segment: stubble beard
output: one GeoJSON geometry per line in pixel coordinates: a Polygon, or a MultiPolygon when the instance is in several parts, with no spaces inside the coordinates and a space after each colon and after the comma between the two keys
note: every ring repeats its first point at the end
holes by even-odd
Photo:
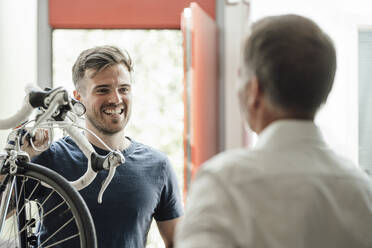
{"type": "Polygon", "coordinates": [[[110,125],[104,122],[106,121],[103,121],[103,117],[96,113],[90,114],[87,113],[86,116],[87,119],[97,131],[105,135],[111,136],[121,131],[125,128],[127,120],[127,112],[124,113],[124,118],[121,120],[114,119],[110,120],[111,123],[116,124],[120,122],[122,123],[116,128],[111,128],[107,125],[110,125]]]}

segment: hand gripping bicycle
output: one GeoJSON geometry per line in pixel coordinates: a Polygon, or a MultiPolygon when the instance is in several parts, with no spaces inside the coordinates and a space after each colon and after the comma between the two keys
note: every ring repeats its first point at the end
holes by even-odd
{"type": "Polygon", "coordinates": [[[0,215],[0,247],[20,248],[49,247],[74,247],[97,248],[94,225],[87,206],[77,191],[87,187],[94,179],[99,170],[109,170],[108,176],[104,182],[98,196],[98,202],[101,203],[104,192],[114,175],[117,167],[124,163],[125,159],[120,151],[112,150],[101,141],[110,152],[105,156],[99,156],[81,131],[81,129],[91,132],[77,124],[78,117],[84,114],[85,108],[82,104],[69,97],[67,91],[62,88],[42,91],[34,88],[29,88],[22,107],[14,116],[0,121],[0,129],[9,129],[17,125],[20,125],[10,132],[4,153],[0,153],[0,192],[1,196],[0,215]],[[25,135],[30,137],[30,142],[34,149],[39,149],[34,146],[32,139],[39,128],[50,130],[51,135],[53,128],[59,128],[65,131],[75,142],[88,159],[88,168],[84,175],[75,181],[69,182],[60,175],[45,167],[30,162],[29,154],[21,150],[22,139],[25,135]],[[34,121],[26,121],[34,109],[39,109],[34,121]]]}

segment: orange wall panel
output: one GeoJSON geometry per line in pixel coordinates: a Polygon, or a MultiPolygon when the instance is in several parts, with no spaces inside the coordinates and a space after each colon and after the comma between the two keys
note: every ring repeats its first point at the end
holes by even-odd
{"type": "Polygon", "coordinates": [[[184,8],[189,6],[190,2],[197,2],[210,16],[215,17],[215,0],[125,0],[49,0],[49,18],[51,27],[56,28],[102,28],[155,29],[180,29],[180,16],[184,8]]]}
{"type": "Polygon", "coordinates": [[[218,147],[218,133],[217,126],[218,122],[217,109],[218,105],[217,96],[218,83],[217,74],[217,30],[216,23],[197,5],[191,4],[193,15],[193,31],[192,51],[192,66],[194,73],[193,91],[194,107],[192,114],[194,115],[193,119],[194,123],[194,149],[192,159],[197,168],[208,159],[217,153],[218,147]]]}
{"type": "Polygon", "coordinates": [[[191,22],[187,21],[186,13],[184,13],[182,21],[182,28],[184,40],[184,66],[185,64],[184,97],[185,114],[184,123],[184,160],[185,164],[184,171],[184,196],[190,187],[192,180],[203,163],[218,153],[218,70],[217,26],[215,22],[198,4],[191,3],[191,22]],[[191,31],[191,47],[185,46],[186,42],[185,37],[190,37],[191,31]],[[191,69],[187,63],[191,57],[191,69]]]}

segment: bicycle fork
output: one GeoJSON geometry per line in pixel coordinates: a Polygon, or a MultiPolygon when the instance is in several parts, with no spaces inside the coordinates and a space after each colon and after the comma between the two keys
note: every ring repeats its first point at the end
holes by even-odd
{"type": "Polygon", "coordinates": [[[7,187],[3,191],[0,208],[0,233],[2,232],[8,211],[10,201],[14,187],[15,182],[15,178],[16,177],[7,175],[3,182],[2,187],[7,187]]]}
{"type": "MultiPolygon", "coordinates": [[[[30,247],[26,245],[29,243],[27,233],[27,229],[23,230],[25,226],[27,221],[26,216],[26,209],[18,209],[17,205],[24,206],[24,192],[20,192],[18,189],[20,188],[20,182],[17,182],[16,177],[11,175],[7,175],[2,184],[2,189],[0,189],[0,193],[3,193],[1,201],[0,210],[0,234],[4,228],[8,213],[12,194],[14,194],[18,200],[14,210],[16,210],[16,220],[15,220],[18,224],[18,231],[19,233],[18,240],[20,247],[30,247]]],[[[10,210],[13,211],[13,209],[10,210]]]]}

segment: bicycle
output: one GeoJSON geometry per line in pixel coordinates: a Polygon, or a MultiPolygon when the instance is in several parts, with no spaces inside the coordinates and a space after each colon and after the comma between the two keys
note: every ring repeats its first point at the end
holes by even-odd
{"type": "MultiPolygon", "coordinates": [[[[96,248],[97,244],[94,224],[88,208],[80,195],[77,191],[87,187],[94,179],[99,170],[109,170],[108,176],[104,182],[98,196],[98,202],[101,203],[103,194],[114,175],[117,167],[125,162],[124,156],[118,151],[110,149],[101,141],[110,152],[105,156],[99,156],[81,131],[81,129],[91,132],[77,124],[77,120],[84,114],[85,108],[81,103],[71,98],[63,88],[41,90],[29,87],[22,108],[13,116],[4,120],[0,120],[0,129],[10,129],[22,122],[22,124],[10,131],[4,153],[0,153],[0,175],[3,179],[0,185],[1,200],[0,211],[0,246],[28,248],[35,247],[73,247],[96,248]],[[75,181],[69,182],[54,171],[31,162],[28,154],[21,149],[23,137],[27,137],[33,148],[37,150],[32,139],[39,128],[47,129],[51,137],[54,128],[59,128],[65,131],[76,143],[88,159],[88,168],[84,175],[75,181]],[[35,108],[39,111],[34,120],[26,121],[35,108]],[[6,223],[13,226],[6,227],[6,223]],[[34,123],[30,128],[30,123],[34,123]]],[[[52,138],[46,144],[50,146],[52,138]]]]}

